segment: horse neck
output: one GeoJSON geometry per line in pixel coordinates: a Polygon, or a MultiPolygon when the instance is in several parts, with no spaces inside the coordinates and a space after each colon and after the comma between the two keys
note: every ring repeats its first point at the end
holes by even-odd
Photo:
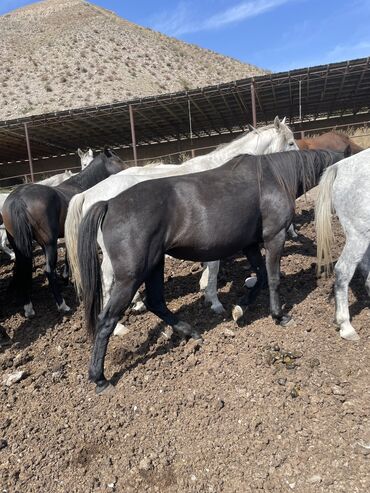
{"type": "Polygon", "coordinates": [[[216,150],[205,156],[208,159],[213,163],[215,163],[215,167],[223,164],[235,157],[242,154],[258,155],[267,153],[270,146],[272,146],[274,129],[269,129],[259,132],[251,132],[242,137],[235,139],[228,144],[216,150]]]}
{"type": "Polygon", "coordinates": [[[77,174],[73,176],[59,185],[58,188],[59,188],[66,192],[71,191],[78,193],[86,190],[92,187],[109,176],[109,174],[104,163],[105,162],[100,162],[95,165],[93,163],[77,174]],[[78,190],[78,192],[74,191],[78,190]]]}

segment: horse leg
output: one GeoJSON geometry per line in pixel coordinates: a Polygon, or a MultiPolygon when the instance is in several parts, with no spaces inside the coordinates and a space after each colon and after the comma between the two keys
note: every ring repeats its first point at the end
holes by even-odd
{"type": "Polygon", "coordinates": [[[368,296],[370,296],[370,252],[369,247],[368,247],[360,264],[360,268],[363,275],[365,279],[365,286],[368,296]]]}
{"type": "Polygon", "coordinates": [[[68,255],[66,249],[65,252],[65,258],[63,270],[62,275],[62,277],[66,284],[68,284],[69,279],[69,275],[70,271],[69,268],[68,255]]]}
{"type": "Polygon", "coordinates": [[[360,262],[366,249],[366,246],[361,247],[361,241],[347,241],[334,269],[335,273],[335,284],[334,288],[335,294],[335,301],[336,307],[335,322],[340,328],[340,336],[346,340],[355,341],[359,340],[359,336],[351,324],[348,303],[348,288],[357,266],[360,262]]]}
{"type": "Polygon", "coordinates": [[[2,228],[0,228],[0,248],[9,256],[11,260],[14,260],[15,259],[15,255],[14,251],[10,249],[7,245],[7,237],[6,230],[2,228]]]}
{"type": "Polygon", "coordinates": [[[286,237],[286,230],[283,229],[270,240],[265,240],[264,244],[266,253],[266,266],[268,277],[270,300],[270,305],[271,315],[273,319],[283,326],[286,326],[291,320],[291,316],[283,314],[278,289],[279,291],[280,279],[280,262],[286,237]]]}
{"type": "Polygon", "coordinates": [[[26,318],[34,317],[35,313],[31,299],[32,281],[32,257],[27,257],[20,252],[16,246],[13,238],[9,233],[8,235],[9,242],[15,253],[14,275],[15,281],[16,291],[19,296],[24,308],[26,318]]]}
{"type": "Polygon", "coordinates": [[[128,307],[137,288],[133,283],[123,282],[121,281],[114,284],[110,297],[103,310],[99,316],[89,369],[89,377],[96,385],[96,391],[98,394],[106,390],[110,385],[104,375],[104,362],[109,339],[122,315],[128,307]]]}
{"type": "Polygon", "coordinates": [[[202,277],[200,281],[200,286],[202,286],[205,279],[207,279],[207,283],[205,287],[204,297],[206,302],[211,303],[211,310],[218,314],[221,314],[225,312],[225,310],[218,298],[217,289],[217,279],[220,265],[220,261],[206,262],[206,268],[203,272],[202,277]],[[206,275],[203,274],[208,271],[206,275]],[[202,282],[203,275],[204,277],[202,282]]]}
{"type": "Polygon", "coordinates": [[[212,263],[210,262],[205,262],[203,265],[203,271],[201,277],[199,281],[199,286],[201,291],[205,291],[208,285],[209,273],[209,265],[212,263]]]}
{"type": "Polygon", "coordinates": [[[239,320],[243,315],[248,306],[255,302],[258,295],[262,289],[267,287],[267,275],[265,263],[260,250],[259,244],[257,243],[244,248],[243,252],[247,257],[252,269],[257,273],[257,282],[252,288],[248,289],[247,293],[243,296],[238,305],[235,305],[232,311],[232,316],[235,321],[239,320]]]}
{"type": "MultiPolygon", "coordinates": [[[[105,307],[109,301],[114,284],[114,276],[113,267],[109,256],[106,250],[102,236],[100,234],[98,242],[102,252],[101,275],[102,289],[103,303],[103,307],[105,307]]],[[[122,336],[127,334],[129,330],[123,323],[118,322],[114,329],[114,335],[118,336],[122,336]]]]}
{"type": "Polygon", "coordinates": [[[132,305],[132,310],[137,313],[141,313],[145,312],[147,308],[145,304],[139,291],[137,291],[134,296],[133,300],[132,301],[133,307],[132,305]]]}
{"type": "Polygon", "coordinates": [[[172,326],[175,331],[183,335],[195,338],[200,338],[199,334],[188,324],[185,322],[180,320],[177,315],[173,314],[167,307],[164,296],[164,257],[160,261],[153,269],[145,281],[146,289],[146,305],[149,311],[150,311],[156,315],[169,325],[172,326]]]}
{"type": "Polygon", "coordinates": [[[295,240],[299,238],[299,237],[295,230],[294,225],[295,224],[291,223],[287,231],[287,233],[291,239],[295,240]]]}
{"type": "Polygon", "coordinates": [[[44,246],[44,251],[46,259],[45,273],[48,279],[49,285],[55,299],[57,306],[59,312],[66,313],[70,312],[70,308],[65,302],[62,296],[58,285],[56,273],[57,255],[57,241],[44,246]]]}

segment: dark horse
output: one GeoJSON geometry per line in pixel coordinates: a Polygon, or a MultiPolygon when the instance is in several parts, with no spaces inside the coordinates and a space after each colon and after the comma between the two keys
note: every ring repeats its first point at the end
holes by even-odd
{"type": "Polygon", "coordinates": [[[257,273],[257,283],[243,299],[242,305],[246,306],[254,301],[262,286],[269,283],[271,315],[279,324],[286,325],[291,317],[283,314],[278,293],[280,270],[280,260],[288,227],[293,217],[296,197],[317,184],[320,175],[328,166],[343,158],[345,154],[328,151],[297,151],[258,156],[243,155],[235,158],[219,168],[204,172],[143,182],[127,190],[109,201],[100,202],[90,207],[79,228],[78,254],[88,330],[95,338],[89,373],[90,379],[97,384],[97,392],[104,391],[109,385],[104,375],[104,361],[109,338],[116,324],[129,305],[137,289],[145,281],[147,308],[176,330],[194,337],[199,337],[190,327],[167,308],[164,297],[164,255],[194,261],[209,261],[230,256],[242,250],[257,273]],[[100,314],[102,298],[99,260],[97,254],[97,234],[100,226],[106,251],[112,264],[115,281],[109,300],[100,314]],[[263,260],[259,245],[263,241],[266,253],[266,267],[263,260]]]}
{"type": "MultiPolygon", "coordinates": [[[[46,259],[45,271],[58,308],[62,312],[68,312],[70,309],[66,304],[61,294],[56,277],[57,247],[57,239],[64,237],[64,224],[69,202],[74,195],[88,189],[109,176],[124,169],[128,166],[107,148],[103,152],[94,158],[90,165],[76,175],[55,187],[37,184],[28,184],[18,187],[9,195],[4,204],[2,212],[3,219],[8,235],[9,241],[16,255],[15,264],[15,280],[17,292],[24,306],[26,317],[35,315],[31,300],[32,268],[32,241],[35,240],[42,246],[46,259]]],[[[63,276],[68,278],[68,266],[63,276]]]]}

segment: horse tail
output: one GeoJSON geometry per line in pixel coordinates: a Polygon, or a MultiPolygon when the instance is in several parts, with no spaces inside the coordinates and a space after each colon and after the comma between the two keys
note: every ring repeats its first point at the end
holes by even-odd
{"type": "Polygon", "coordinates": [[[108,208],[108,201],[102,201],[95,204],[88,210],[81,223],[78,240],[78,251],[79,267],[81,278],[82,300],[84,304],[86,324],[88,333],[94,338],[96,330],[98,316],[102,308],[102,291],[101,274],[98,253],[98,246],[97,239],[98,231],[101,226],[108,208]]]}
{"type": "Polygon", "coordinates": [[[33,237],[32,226],[27,211],[27,206],[23,199],[18,198],[10,199],[9,210],[9,215],[12,227],[14,243],[19,251],[23,256],[28,258],[32,257],[32,247],[33,237]]]}
{"type": "Polygon", "coordinates": [[[78,245],[79,227],[82,220],[82,214],[85,197],[83,192],[74,196],[70,201],[66,218],[64,229],[66,247],[71,273],[76,289],[78,296],[81,297],[81,278],[78,259],[78,245]]]}
{"type": "Polygon", "coordinates": [[[332,191],[335,179],[336,179],[338,167],[336,164],[327,168],[320,181],[319,188],[319,193],[315,208],[315,224],[317,239],[317,274],[320,275],[323,266],[326,277],[331,272],[332,264],[332,258],[331,251],[334,238],[332,229],[331,218],[333,209],[332,200],[332,191]]]}

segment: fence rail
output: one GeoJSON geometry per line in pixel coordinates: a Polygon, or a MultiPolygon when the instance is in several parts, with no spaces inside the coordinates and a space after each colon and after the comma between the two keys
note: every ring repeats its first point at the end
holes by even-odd
{"type": "MultiPolygon", "coordinates": [[[[329,131],[333,131],[346,129],[348,136],[355,141],[370,137],[370,120],[364,122],[331,126],[325,126],[309,129],[302,131],[294,131],[295,138],[301,138],[302,134],[305,136],[309,136],[320,134],[329,131]],[[353,135],[359,128],[365,131],[359,135],[353,135]]],[[[155,156],[151,158],[138,158],[136,163],[143,165],[159,161],[165,164],[179,164],[193,156],[199,155],[216,149],[217,145],[207,146],[195,148],[194,147],[179,151],[155,156]]],[[[55,169],[45,170],[33,173],[37,181],[37,176],[48,177],[63,172],[67,169],[78,172],[81,169],[79,165],[72,167],[66,167],[55,169]]],[[[21,179],[25,182],[29,182],[31,177],[29,173],[22,173],[16,175],[0,178],[0,189],[2,182],[21,179]]],[[[134,164],[134,159],[130,159],[125,162],[134,164]]]]}

